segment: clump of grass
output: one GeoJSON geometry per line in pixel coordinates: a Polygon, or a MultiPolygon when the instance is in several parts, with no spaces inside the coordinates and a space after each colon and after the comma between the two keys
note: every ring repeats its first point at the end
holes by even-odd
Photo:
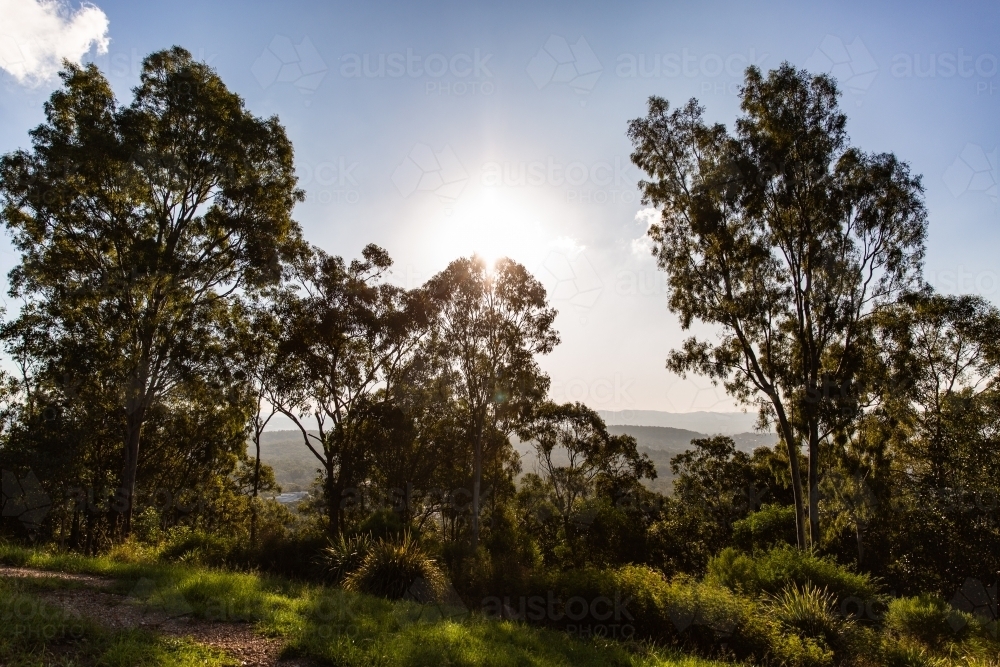
{"type": "Polygon", "coordinates": [[[346,590],[380,596],[392,600],[404,599],[408,594],[424,601],[441,600],[447,586],[444,573],[434,559],[428,555],[408,531],[398,539],[381,539],[370,546],[359,567],[344,578],[343,585],[346,590]]]}
{"type": "Polygon", "coordinates": [[[320,558],[325,572],[332,583],[339,584],[349,575],[357,571],[362,565],[366,557],[376,542],[369,533],[363,533],[356,536],[348,538],[341,534],[338,539],[330,541],[327,547],[323,549],[320,558]]]}
{"type": "Polygon", "coordinates": [[[821,638],[832,644],[843,632],[850,621],[842,618],[836,612],[836,599],[832,593],[808,583],[801,587],[788,586],[779,594],[769,598],[766,603],[766,607],[781,625],[805,637],[821,638]]]}

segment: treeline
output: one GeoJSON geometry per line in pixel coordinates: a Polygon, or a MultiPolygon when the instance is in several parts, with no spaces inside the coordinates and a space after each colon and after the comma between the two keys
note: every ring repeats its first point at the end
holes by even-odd
{"type": "Polygon", "coordinates": [[[730,546],[752,554],[783,545],[824,554],[878,577],[899,592],[952,592],[969,576],[992,582],[999,571],[1000,312],[979,297],[935,295],[920,279],[927,222],[920,179],[892,155],[869,155],[849,145],[833,81],[784,66],[765,76],[750,67],[734,132],[705,122],[695,101],[676,110],[652,97],[647,116],[628,125],[644,198],[663,214],[651,231],[655,257],[669,278],[669,306],[685,327],[704,322],[720,333],[714,341],[691,338],[667,360],[669,369],[711,376],[779,433],[779,446],[741,454],[728,437],[694,440],[690,452],[674,458],[675,490],[667,497],[642,486],[656,471],[629,435],[611,435],[598,415],[582,404],[553,405],[538,359],[560,343],[544,287],[518,262],[459,258],[416,290],[395,286],[387,251],[371,244],[351,261],[305,242],[291,212],[305,194],[295,186],[292,146],[277,118],[255,118],[211,69],[178,48],[149,55],[130,104],[119,103],[96,67],[67,66],[27,149],[0,160],[1,214],[21,259],[10,275],[10,294],[22,305],[0,332],[15,369],[5,377],[0,460],[4,469],[3,530],[94,554],[125,541],[213,535],[241,553],[315,552],[328,540],[401,535],[437,555],[462,593],[516,590],[539,573],[641,564],[668,576],[701,573],[730,546]],[[260,436],[275,413],[294,421],[319,471],[313,501],[299,517],[273,502],[274,474],[259,459],[260,436]],[[535,446],[537,458],[526,469],[510,442],[514,436],[535,446]]]}

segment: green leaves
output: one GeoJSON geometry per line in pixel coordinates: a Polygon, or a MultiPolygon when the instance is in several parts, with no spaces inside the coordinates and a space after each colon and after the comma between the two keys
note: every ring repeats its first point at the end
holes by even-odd
{"type": "MultiPolygon", "coordinates": [[[[819,442],[848,427],[859,414],[861,401],[855,396],[831,396],[823,388],[856,386],[865,369],[864,350],[871,348],[871,315],[919,285],[927,225],[920,180],[892,155],[868,155],[848,145],[845,116],[837,106],[838,89],[828,76],[812,76],[785,63],[765,76],[754,67],[748,68],[735,132],[703,122],[704,109],[694,100],[671,113],[665,99],[650,98],[647,116],[630,122],[628,133],[635,149],[631,160],[651,177],[639,183],[645,201],[661,211],[661,222],[650,230],[658,265],[668,274],[669,306],[686,330],[696,321],[717,327],[717,343],[692,338],[670,354],[668,368],[679,373],[698,372],[724,383],[727,391],[745,404],[757,406],[764,420],[775,424],[790,450],[804,440],[809,445],[812,536],[818,542],[817,501],[819,442]]],[[[798,486],[797,456],[789,456],[794,486],[798,486]]],[[[802,495],[796,490],[800,527],[802,495]]]]}

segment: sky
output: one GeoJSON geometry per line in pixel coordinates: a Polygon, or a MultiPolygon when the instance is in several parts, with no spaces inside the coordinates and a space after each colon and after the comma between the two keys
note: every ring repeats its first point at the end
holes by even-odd
{"type": "MultiPolygon", "coordinates": [[[[492,3],[224,2],[177,0],[167,3],[0,0],[0,153],[28,146],[28,131],[43,121],[42,105],[57,85],[60,60],[97,63],[123,103],[128,103],[145,55],[177,44],[212,66],[255,115],[279,117],[294,144],[297,174],[308,197],[293,212],[308,240],[331,253],[353,259],[368,242],[385,247],[395,261],[393,281],[415,288],[460,255],[509,256],[529,268],[548,288],[563,343],[540,363],[551,376],[553,400],[578,400],[602,410],[727,411],[740,408],[703,377],[678,378],[663,367],[668,352],[690,334],[667,309],[664,275],[657,271],[644,235],[651,217],[635,186],[642,175],[629,161],[628,121],[643,115],[649,95],[664,96],[674,106],[698,97],[709,121],[734,124],[743,69],[750,63],[769,70],[784,61],[838,78],[852,143],[867,152],[893,152],[924,177],[929,230],[925,277],[940,292],[979,294],[999,304],[1000,178],[1000,3],[680,3],[492,3]]],[[[6,275],[18,258],[6,238],[0,240],[0,274],[6,275]]]]}

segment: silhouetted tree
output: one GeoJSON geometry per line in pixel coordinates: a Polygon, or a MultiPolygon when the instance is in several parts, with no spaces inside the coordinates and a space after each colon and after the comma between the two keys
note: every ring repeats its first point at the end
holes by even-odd
{"type": "Polygon", "coordinates": [[[478,548],[480,525],[480,503],[484,444],[498,434],[505,438],[512,433],[531,404],[541,400],[548,388],[548,379],[537,366],[535,355],[549,353],[560,340],[552,325],[557,312],[547,304],[545,289],[523,266],[507,258],[500,259],[491,268],[480,256],[454,260],[446,269],[429,280],[425,288],[434,309],[433,338],[440,355],[452,369],[457,397],[467,414],[467,435],[473,450],[472,529],[471,543],[474,550],[478,548]]]}

